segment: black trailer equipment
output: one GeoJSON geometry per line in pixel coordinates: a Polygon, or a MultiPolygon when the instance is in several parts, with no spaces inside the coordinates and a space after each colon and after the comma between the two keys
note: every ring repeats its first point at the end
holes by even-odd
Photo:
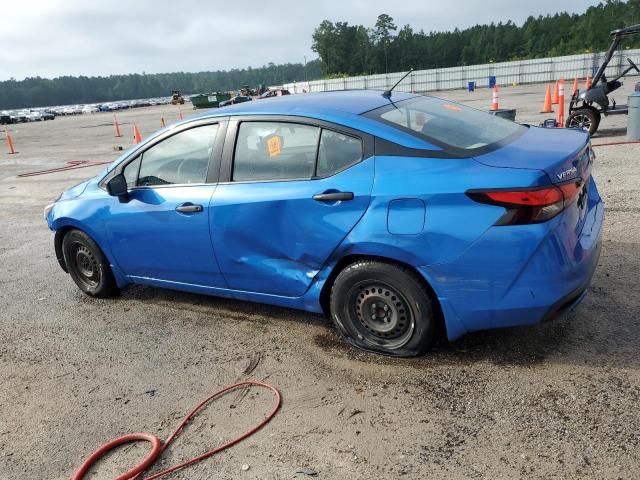
{"type": "Polygon", "coordinates": [[[633,70],[640,74],[640,69],[631,59],[627,58],[629,65],[622,73],[612,80],[607,80],[605,70],[623,39],[640,33],[640,24],[636,25],[612,31],[610,35],[612,39],[612,43],[601,65],[594,76],[591,87],[581,94],[579,90],[573,93],[569,106],[569,114],[566,121],[566,128],[581,128],[588,131],[591,136],[597,131],[602,116],[622,114],[628,114],[628,105],[616,104],[615,100],[610,100],[608,95],[622,86],[620,79],[633,70]]]}

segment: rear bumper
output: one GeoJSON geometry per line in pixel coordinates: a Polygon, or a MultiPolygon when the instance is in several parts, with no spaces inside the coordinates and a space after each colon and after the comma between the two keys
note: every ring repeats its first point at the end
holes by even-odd
{"type": "Polygon", "coordinates": [[[581,287],[570,293],[551,306],[547,312],[541,320],[543,323],[548,322],[567,315],[576,308],[586,295],[588,286],[581,287]]]}
{"type": "Polygon", "coordinates": [[[599,260],[604,216],[604,205],[594,185],[590,190],[588,207],[582,230],[577,236],[561,216],[543,224],[518,227],[492,227],[456,261],[446,264],[419,267],[419,270],[432,285],[440,301],[446,324],[450,341],[469,331],[534,324],[564,315],[577,306],[586,294],[599,260]]]}

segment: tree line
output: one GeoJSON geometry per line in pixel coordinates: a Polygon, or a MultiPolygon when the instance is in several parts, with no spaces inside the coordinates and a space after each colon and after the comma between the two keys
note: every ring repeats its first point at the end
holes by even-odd
{"type": "Polygon", "coordinates": [[[276,65],[272,63],[259,68],[234,69],[227,71],[220,71],[189,73],[181,72],[154,74],[135,74],[92,77],[82,76],[65,76],[52,79],[33,77],[18,81],[14,79],[0,82],[0,109],[5,109],[105,102],[109,101],[168,96],[175,88],[186,94],[236,90],[245,85],[252,87],[262,84],[267,86],[278,85],[292,81],[318,78],[321,74],[320,63],[318,59],[304,65],[300,63],[276,65]]]}
{"type": "MultiPolygon", "coordinates": [[[[34,77],[18,81],[14,79],[0,82],[0,108],[20,108],[166,96],[175,88],[187,93],[235,90],[244,85],[278,85],[294,81],[350,75],[357,75],[466,65],[573,54],[606,50],[610,44],[609,32],[617,28],[640,23],[640,0],[608,0],[579,14],[560,13],[553,15],[529,17],[521,27],[511,22],[474,26],[466,29],[441,32],[415,31],[409,24],[399,28],[389,14],[380,14],[374,26],[351,25],[347,22],[323,20],[312,34],[312,48],[319,58],[304,65],[299,63],[276,65],[272,63],[262,67],[210,72],[114,75],[105,77],[65,76],[53,79],[34,77]]],[[[625,43],[628,48],[640,48],[640,35],[625,43]]]]}
{"type": "MultiPolygon", "coordinates": [[[[330,77],[348,75],[374,74],[400,71],[470,65],[524,59],[541,58],[607,50],[610,43],[609,32],[615,29],[640,23],[640,0],[609,0],[591,7],[581,14],[562,13],[536,17],[530,16],[521,27],[511,21],[474,26],[466,29],[441,32],[415,31],[409,24],[399,28],[389,14],[380,14],[374,26],[352,25],[342,21],[334,22],[325,19],[315,30],[312,36],[312,50],[317,53],[321,61],[323,76],[330,77]]],[[[629,48],[640,48],[640,34],[626,43],[629,48]]]]}

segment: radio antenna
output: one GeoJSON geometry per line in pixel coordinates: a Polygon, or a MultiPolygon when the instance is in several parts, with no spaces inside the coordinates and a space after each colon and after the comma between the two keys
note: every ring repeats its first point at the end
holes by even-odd
{"type": "Polygon", "coordinates": [[[384,91],[382,95],[385,98],[390,99],[392,94],[392,91],[408,76],[413,72],[413,69],[410,69],[395,85],[389,89],[384,91]]]}

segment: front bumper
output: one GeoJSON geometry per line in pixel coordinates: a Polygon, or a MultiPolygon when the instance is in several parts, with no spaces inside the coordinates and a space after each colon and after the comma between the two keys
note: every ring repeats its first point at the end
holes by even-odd
{"type": "Polygon", "coordinates": [[[56,230],[54,238],[54,246],[56,257],[62,270],[68,273],[68,271],[64,257],[62,249],[62,243],[64,232],[60,230],[56,230]]]}

